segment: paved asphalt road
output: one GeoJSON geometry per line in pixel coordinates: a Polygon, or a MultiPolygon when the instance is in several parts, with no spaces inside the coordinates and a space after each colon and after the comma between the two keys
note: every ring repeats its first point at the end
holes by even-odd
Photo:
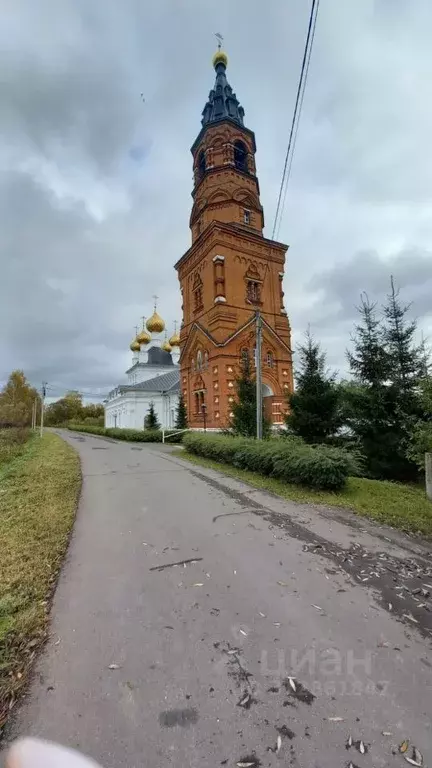
{"type": "Polygon", "coordinates": [[[72,540],[54,601],[50,639],[37,664],[29,695],[15,716],[8,737],[27,734],[42,736],[81,749],[107,768],[177,766],[287,766],[337,768],[352,764],[365,768],[409,765],[396,746],[406,738],[423,753],[424,765],[432,766],[432,673],[430,601],[415,591],[432,580],[430,555],[410,539],[383,531],[349,515],[290,504],[211,471],[192,466],[160,449],[68,434],[66,438],[80,452],[84,479],[82,497],[72,540]],[[154,567],[191,559],[196,562],[158,570],[154,567]]]}

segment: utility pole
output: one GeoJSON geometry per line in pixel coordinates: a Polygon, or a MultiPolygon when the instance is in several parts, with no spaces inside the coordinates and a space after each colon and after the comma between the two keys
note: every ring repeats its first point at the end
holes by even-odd
{"type": "Polygon", "coordinates": [[[43,382],[42,384],[41,399],[41,414],[40,433],[40,437],[44,436],[43,435],[44,421],[44,406],[46,394],[46,388],[47,382],[43,382]]]}
{"type": "Polygon", "coordinates": [[[256,322],[256,358],[255,362],[256,366],[256,436],[257,440],[262,440],[262,431],[263,426],[262,419],[262,355],[261,351],[262,345],[262,321],[260,312],[258,309],[255,314],[256,322]]]}
{"type": "Polygon", "coordinates": [[[37,412],[37,399],[35,399],[33,403],[32,410],[32,430],[35,430],[36,426],[37,412]]]}

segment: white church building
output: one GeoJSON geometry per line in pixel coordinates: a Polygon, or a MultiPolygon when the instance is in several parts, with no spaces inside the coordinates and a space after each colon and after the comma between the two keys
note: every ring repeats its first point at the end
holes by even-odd
{"type": "Polygon", "coordinates": [[[162,428],[174,428],[180,392],[179,349],[180,338],[176,330],[169,340],[162,337],[165,327],[164,320],[157,314],[155,305],[154,312],[130,346],[132,353],[132,366],[126,371],[127,383],[118,386],[110,392],[105,403],[105,427],[128,428],[142,430],[151,404],[153,404],[157,418],[162,428]]]}

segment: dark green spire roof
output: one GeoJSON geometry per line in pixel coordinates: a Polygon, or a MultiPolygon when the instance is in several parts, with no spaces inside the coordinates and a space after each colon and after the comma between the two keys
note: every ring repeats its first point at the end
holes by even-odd
{"type": "Polygon", "coordinates": [[[207,125],[227,118],[234,121],[243,126],[244,110],[228,82],[226,76],[226,63],[227,59],[226,55],[221,52],[214,56],[214,65],[216,72],[216,78],[214,88],[210,92],[208,100],[202,113],[202,123],[203,127],[207,125]]]}

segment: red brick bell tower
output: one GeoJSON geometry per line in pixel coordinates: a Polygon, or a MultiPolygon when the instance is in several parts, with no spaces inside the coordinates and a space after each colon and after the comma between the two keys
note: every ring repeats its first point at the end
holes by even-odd
{"type": "Polygon", "coordinates": [[[255,165],[255,134],[243,125],[244,111],[226,78],[227,55],[219,50],[212,59],[217,77],[202,114],[202,127],[192,147],[194,175],[193,204],[190,220],[192,245],[176,264],[183,301],[183,319],[181,328],[180,387],[184,394],[190,428],[203,428],[205,408],[207,429],[219,429],[228,426],[235,393],[234,382],[244,350],[254,359],[255,335],[255,312],[259,308],[263,320],[262,363],[263,396],[266,414],[275,425],[283,423],[283,413],[286,409],[286,396],[293,388],[290,327],[283,301],[282,283],[287,246],[263,237],[264,217],[255,165]]]}

